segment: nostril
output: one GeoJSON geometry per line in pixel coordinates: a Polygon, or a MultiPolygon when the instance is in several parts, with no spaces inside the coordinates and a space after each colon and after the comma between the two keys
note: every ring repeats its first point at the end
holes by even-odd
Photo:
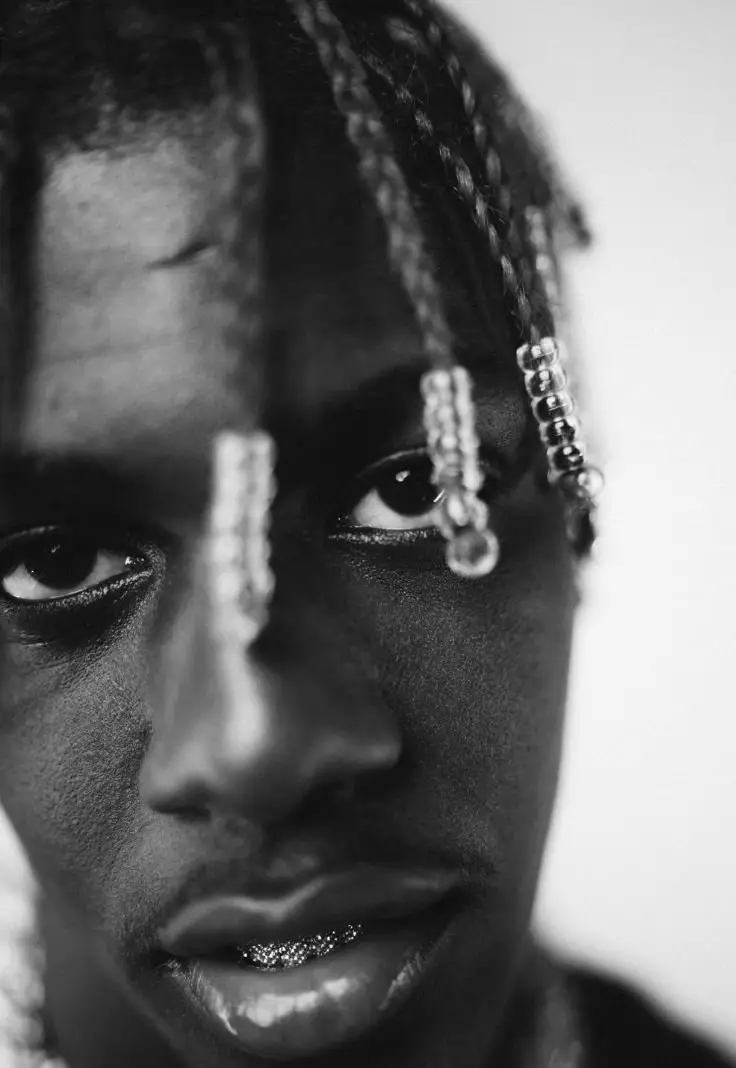
{"type": "Polygon", "coordinates": [[[195,768],[174,756],[164,760],[160,751],[154,746],[145,759],[140,776],[140,794],[143,801],[151,810],[164,814],[175,815],[189,819],[207,817],[208,793],[205,780],[201,773],[201,768],[195,768]]]}

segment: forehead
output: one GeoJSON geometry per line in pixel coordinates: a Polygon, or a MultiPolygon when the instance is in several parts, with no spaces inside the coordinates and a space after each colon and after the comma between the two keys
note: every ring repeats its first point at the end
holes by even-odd
{"type": "MultiPolygon", "coordinates": [[[[221,336],[213,209],[217,202],[217,176],[210,165],[207,141],[166,135],[160,141],[112,153],[72,153],[54,163],[42,194],[37,254],[35,352],[29,381],[23,433],[36,447],[53,448],[119,445],[124,439],[170,429],[210,435],[238,411],[241,402],[228,387],[229,357],[221,336]]],[[[368,209],[353,161],[346,156],[311,160],[281,176],[267,208],[267,377],[272,405],[290,404],[296,417],[308,420],[331,397],[359,388],[362,379],[418,359],[422,348],[409,306],[389,271],[382,228],[368,209]]],[[[244,352],[241,359],[256,360],[255,353],[244,352]]]]}

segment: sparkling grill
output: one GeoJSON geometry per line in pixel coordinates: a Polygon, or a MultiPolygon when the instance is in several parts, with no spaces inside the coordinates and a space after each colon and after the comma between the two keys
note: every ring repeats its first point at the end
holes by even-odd
{"type": "Polygon", "coordinates": [[[237,947],[241,964],[262,970],[275,971],[299,967],[313,960],[323,958],[339,948],[350,944],[360,937],[363,931],[363,927],[351,925],[338,932],[329,932],[317,934],[308,938],[276,943],[253,943],[245,947],[237,947]]]}

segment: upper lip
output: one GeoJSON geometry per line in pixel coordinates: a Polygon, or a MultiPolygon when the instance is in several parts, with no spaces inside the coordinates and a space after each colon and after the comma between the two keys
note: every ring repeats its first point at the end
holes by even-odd
{"type": "Polygon", "coordinates": [[[243,946],[253,942],[264,943],[285,941],[356,924],[362,924],[414,914],[435,905],[453,889],[454,879],[443,873],[419,871],[400,871],[365,865],[344,873],[321,876],[278,896],[228,894],[200,900],[183,908],[160,930],[160,941],[164,949],[174,957],[204,956],[228,947],[243,946]]]}

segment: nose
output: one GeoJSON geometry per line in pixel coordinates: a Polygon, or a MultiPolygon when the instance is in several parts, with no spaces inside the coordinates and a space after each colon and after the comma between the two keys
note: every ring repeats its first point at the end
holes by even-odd
{"type": "MultiPolygon", "coordinates": [[[[152,667],[151,701],[154,720],[153,738],[141,772],[141,790],[147,805],[160,812],[236,814],[261,827],[285,821],[326,787],[354,786],[368,775],[391,769],[400,758],[401,742],[397,721],[383,700],[371,663],[342,615],[327,605],[304,575],[314,575],[314,567],[299,567],[300,588],[277,596],[268,628],[251,649],[225,645],[213,631],[206,571],[201,560],[196,562],[188,588],[156,642],[157,650],[152,667]]],[[[280,579],[279,591],[287,589],[286,579],[280,579]]]]}

